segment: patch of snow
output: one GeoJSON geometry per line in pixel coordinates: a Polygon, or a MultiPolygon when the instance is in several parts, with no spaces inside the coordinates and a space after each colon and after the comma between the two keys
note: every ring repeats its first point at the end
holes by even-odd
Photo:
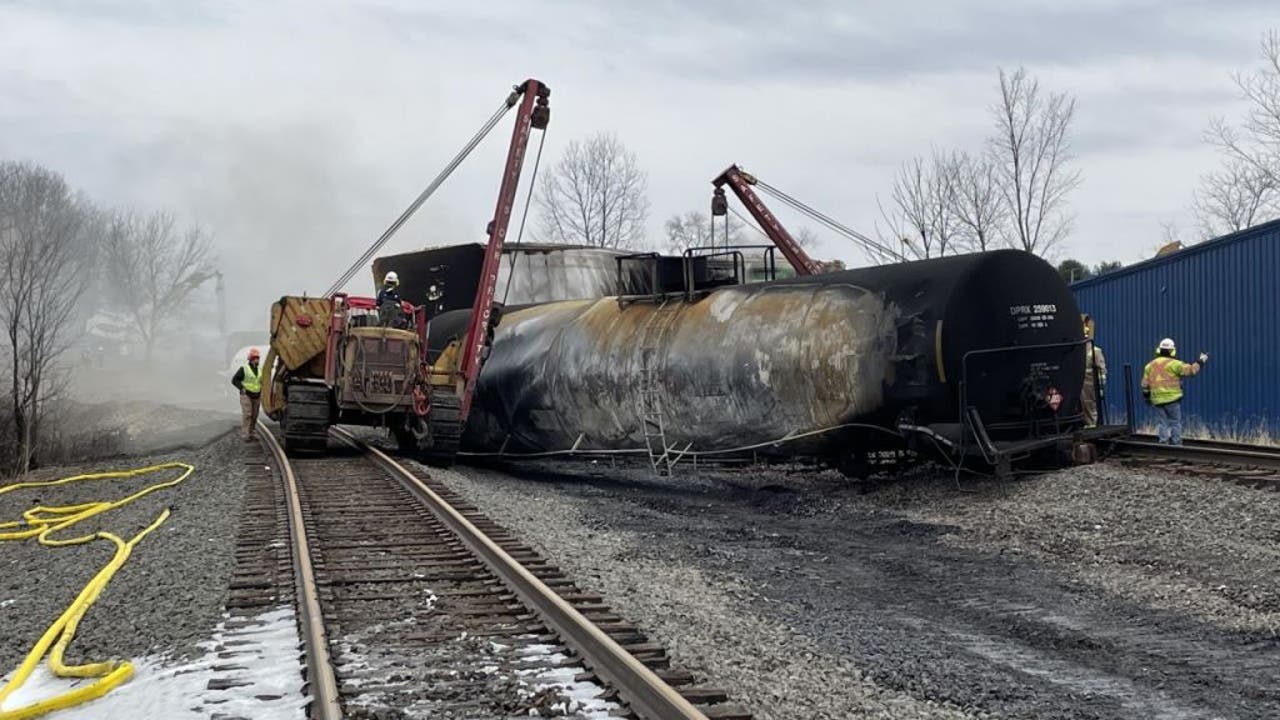
{"type": "MultiPolygon", "coordinates": [[[[261,625],[227,630],[220,624],[212,639],[199,644],[206,654],[188,663],[173,663],[165,656],[150,656],[134,662],[135,676],[103,697],[56,713],[57,720],[134,720],[138,718],[164,718],[168,720],[207,720],[215,716],[250,717],[260,720],[305,720],[305,706],[309,699],[303,693],[303,682],[298,657],[298,638],[294,614],[291,608],[280,608],[252,618],[261,625]],[[215,679],[235,679],[250,683],[225,690],[209,690],[208,683],[215,679]],[[247,641],[251,644],[233,646],[232,657],[218,657],[226,640],[247,641]],[[214,670],[214,666],[244,666],[243,670],[214,670]]],[[[25,684],[4,702],[0,710],[12,710],[91,683],[92,679],[58,678],[49,671],[46,661],[30,677],[25,684]]]]}
{"type": "MultiPolygon", "coordinates": [[[[532,687],[532,695],[549,688],[566,698],[565,702],[553,704],[554,709],[565,714],[590,720],[620,720],[622,708],[615,703],[599,698],[606,690],[595,683],[579,681],[575,677],[584,671],[583,667],[577,665],[562,667],[542,667],[517,671],[523,681],[532,687]]],[[[517,653],[522,661],[551,665],[560,664],[568,658],[557,651],[555,646],[541,644],[532,644],[518,649],[517,653]]]]}

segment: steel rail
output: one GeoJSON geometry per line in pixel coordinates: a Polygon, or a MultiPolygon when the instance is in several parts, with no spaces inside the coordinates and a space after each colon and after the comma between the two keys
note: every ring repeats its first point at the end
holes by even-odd
{"type": "MultiPolygon", "coordinates": [[[[1218,448],[1228,450],[1240,450],[1280,453],[1280,446],[1273,446],[1257,444],[1235,442],[1217,439],[1183,438],[1183,446],[1218,448]]],[[[1158,436],[1154,434],[1142,433],[1133,433],[1127,437],[1122,439],[1129,441],[1136,441],[1152,443],[1158,443],[1158,436]]]]}
{"type": "Polygon", "coordinates": [[[571,647],[578,652],[586,665],[613,687],[632,710],[647,720],[709,720],[703,713],[513,558],[413,473],[383,452],[362,442],[341,428],[331,428],[332,435],[363,452],[399,480],[518,596],[571,647]]]}
{"type": "Polygon", "coordinates": [[[329,651],[328,637],[323,619],[308,541],[304,525],[297,481],[291,465],[282,447],[264,423],[259,420],[257,433],[275,460],[285,485],[295,584],[300,619],[299,623],[308,666],[308,680],[312,702],[310,717],[316,720],[341,720],[344,716],[339,700],[338,687],[329,651]]]}
{"type": "Polygon", "coordinates": [[[1258,446],[1241,445],[1217,441],[1190,441],[1182,445],[1169,445],[1142,439],[1124,439],[1113,441],[1114,447],[1123,454],[1148,456],[1199,463],[1214,463],[1280,470],[1280,450],[1258,446]]]}

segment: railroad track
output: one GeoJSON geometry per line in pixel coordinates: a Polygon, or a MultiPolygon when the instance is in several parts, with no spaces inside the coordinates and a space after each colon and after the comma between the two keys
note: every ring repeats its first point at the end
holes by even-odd
{"type": "Polygon", "coordinates": [[[1280,449],[1210,440],[1184,440],[1184,445],[1176,446],[1160,444],[1153,435],[1134,435],[1128,439],[1113,441],[1114,452],[1125,464],[1167,470],[1178,473],[1213,477],[1247,486],[1280,491],[1280,449]]]}
{"type": "Polygon", "coordinates": [[[260,434],[279,476],[274,490],[258,481],[241,534],[250,538],[238,552],[231,602],[250,612],[294,596],[307,661],[306,678],[312,719],[383,717],[394,712],[447,717],[501,717],[568,714],[577,717],[750,720],[750,713],[729,702],[725,692],[696,685],[692,674],[672,668],[666,651],[616,614],[596,595],[579,589],[536,553],[439,483],[421,477],[392,458],[336,428],[331,437],[346,448],[321,459],[288,459],[273,435],[261,427],[260,434]]]}

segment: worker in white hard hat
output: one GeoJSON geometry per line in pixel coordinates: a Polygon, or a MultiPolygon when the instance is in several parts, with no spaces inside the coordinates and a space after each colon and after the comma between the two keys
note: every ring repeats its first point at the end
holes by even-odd
{"type": "Polygon", "coordinates": [[[1181,402],[1183,392],[1180,379],[1198,374],[1209,358],[1208,353],[1200,352],[1198,362],[1188,363],[1176,359],[1176,346],[1172,338],[1164,338],[1158,345],[1156,357],[1145,366],[1141,386],[1145,401],[1153,407],[1156,413],[1159,443],[1163,444],[1182,445],[1181,402]]]}
{"type": "Polygon", "coordinates": [[[398,274],[394,271],[390,271],[385,275],[383,286],[379,291],[376,300],[377,307],[381,307],[386,302],[399,303],[401,300],[398,289],[399,285],[399,281],[398,274]]]}
{"type": "Polygon", "coordinates": [[[383,286],[377,294],[376,303],[380,324],[387,326],[393,326],[402,314],[400,305],[401,301],[398,289],[399,283],[398,274],[394,271],[390,271],[385,274],[383,286]]]}

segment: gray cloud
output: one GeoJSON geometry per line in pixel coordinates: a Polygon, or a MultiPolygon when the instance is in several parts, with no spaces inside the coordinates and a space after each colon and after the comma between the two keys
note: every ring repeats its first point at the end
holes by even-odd
{"type": "Polygon", "coordinates": [[[1257,0],[1229,0],[1208,5],[1194,0],[1146,0],[1142,2],[932,2],[913,6],[821,0],[790,4],[764,0],[744,0],[691,3],[663,0],[646,3],[599,3],[586,8],[580,3],[559,1],[534,5],[497,5],[503,9],[485,18],[401,7],[395,16],[399,25],[440,24],[453,30],[491,29],[495,37],[508,41],[568,38],[603,62],[616,58],[655,64],[658,70],[729,82],[779,81],[828,82],[895,79],[913,73],[989,71],[998,65],[1076,64],[1139,56],[1156,58],[1187,54],[1204,59],[1239,59],[1240,29],[1280,18],[1276,3],[1257,0]]]}
{"type": "MultiPolygon", "coordinates": [[[[1159,235],[1159,220],[1182,212],[1197,175],[1214,164],[1200,137],[1209,116],[1236,112],[1229,72],[1253,64],[1261,28],[1280,25],[1280,6],[1273,2],[1007,2],[884,4],[834,2],[521,2],[506,0],[471,3],[382,0],[354,6],[334,2],[28,2],[0,4],[0,155],[42,161],[104,201],[170,207],[214,227],[228,258],[246,261],[257,247],[275,264],[305,242],[322,249],[323,259],[304,258],[296,277],[320,277],[371,241],[498,103],[509,85],[531,74],[545,78],[554,88],[548,164],[566,141],[600,130],[616,130],[649,170],[655,239],[665,215],[706,206],[710,176],[735,160],[860,229],[869,230],[898,163],[935,146],[976,149],[989,129],[996,66],[1026,64],[1052,90],[1071,92],[1080,100],[1074,144],[1086,182],[1074,199],[1079,228],[1070,250],[1089,257],[1145,253],[1143,237],[1159,235]],[[1143,188],[1141,203],[1123,195],[1133,187],[1143,188]]],[[[397,240],[399,250],[426,243],[477,240],[492,206],[508,125],[504,125],[397,240]]],[[[293,281],[245,270],[239,290],[250,296],[277,294],[293,281]]],[[[853,249],[829,239],[821,251],[857,262],[853,249]]]]}

